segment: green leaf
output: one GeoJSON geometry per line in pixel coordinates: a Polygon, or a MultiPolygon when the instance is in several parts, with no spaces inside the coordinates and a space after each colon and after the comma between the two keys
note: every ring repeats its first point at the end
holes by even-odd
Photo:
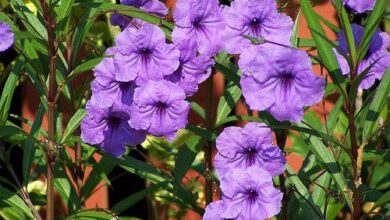
{"type": "Polygon", "coordinates": [[[326,67],[333,82],[336,85],[343,96],[347,97],[346,93],[344,89],[344,81],[341,76],[341,72],[335,55],[333,51],[333,46],[327,38],[325,32],[322,27],[320,23],[318,15],[314,11],[311,6],[309,0],[300,0],[301,7],[307,22],[313,38],[316,44],[319,56],[324,66],[326,67]]]}
{"type": "Polygon", "coordinates": [[[212,132],[210,132],[204,129],[197,126],[192,125],[188,124],[186,127],[187,130],[192,132],[197,135],[205,139],[205,140],[214,141],[216,138],[216,134],[212,132]]]}
{"type": "Polygon", "coordinates": [[[119,217],[115,215],[112,211],[103,209],[97,209],[93,210],[83,210],[76,213],[66,218],[66,220],[111,220],[115,219],[119,220],[119,217]]]}
{"type": "Polygon", "coordinates": [[[161,182],[157,184],[142,190],[131,195],[127,197],[121,201],[117,203],[116,203],[112,209],[115,213],[120,213],[124,211],[130,207],[135,204],[149,194],[150,194],[156,191],[168,183],[169,182],[161,182]]]}
{"type": "Polygon", "coordinates": [[[40,135],[40,130],[42,123],[43,116],[45,112],[45,109],[43,105],[39,105],[39,107],[38,112],[32,125],[30,133],[26,142],[24,146],[23,147],[23,177],[25,185],[27,185],[29,181],[29,178],[34,157],[35,153],[35,140],[33,139],[38,139],[40,135]]]}
{"type": "Polygon", "coordinates": [[[17,195],[13,192],[10,191],[4,187],[0,185],[0,195],[1,201],[7,204],[11,207],[17,208],[22,212],[32,219],[33,219],[33,216],[30,210],[22,199],[17,195]]]}
{"type": "Polygon", "coordinates": [[[19,57],[16,62],[11,71],[6,82],[0,98],[0,125],[4,125],[5,124],[7,120],[10,107],[13,95],[19,78],[19,74],[20,74],[24,65],[24,61],[23,57],[19,57]]]}
{"type": "Polygon", "coordinates": [[[91,70],[105,58],[103,57],[97,57],[99,58],[94,58],[87,61],[83,62],[72,71],[67,77],[67,81],[71,80],[72,79],[82,73],[87,71],[91,70]]]}
{"type": "Polygon", "coordinates": [[[389,2],[389,0],[383,0],[379,1],[376,1],[376,4],[372,12],[369,17],[364,31],[363,36],[359,44],[357,52],[357,63],[361,63],[360,62],[365,56],[369,48],[369,46],[372,40],[372,38],[377,30],[377,28],[382,19],[382,17],[385,12],[389,2]]]}
{"type": "Polygon", "coordinates": [[[228,82],[227,87],[224,92],[223,96],[221,97],[218,105],[217,112],[216,124],[218,124],[223,120],[229,115],[236,105],[241,96],[241,91],[239,87],[234,84],[234,82],[228,82]]]}
{"type": "Polygon", "coordinates": [[[79,109],[72,117],[68,123],[68,124],[64,132],[63,137],[61,141],[61,143],[62,143],[66,142],[70,135],[77,129],[78,129],[82,120],[86,114],[86,110],[84,109],[79,109]]]}
{"type": "Polygon", "coordinates": [[[322,216],[321,211],[318,206],[314,203],[313,199],[308,190],[295,173],[292,168],[288,165],[287,164],[286,175],[287,175],[287,179],[293,188],[294,193],[296,198],[297,198],[305,214],[308,219],[322,219],[322,216]]]}
{"type": "Polygon", "coordinates": [[[218,60],[216,60],[215,68],[223,73],[226,79],[227,79],[231,82],[232,82],[238,87],[240,87],[240,79],[241,71],[232,63],[228,60],[222,60],[224,61],[218,60]]]}
{"type": "Polygon", "coordinates": [[[191,109],[195,112],[203,119],[207,118],[206,117],[206,113],[204,109],[197,103],[195,102],[191,102],[191,109]]]}
{"type": "Polygon", "coordinates": [[[291,38],[291,42],[293,47],[298,48],[298,40],[299,26],[301,14],[301,9],[299,9],[295,19],[293,29],[293,33],[291,38]]]}
{"type": "Polygon", "coordinates": [[[368,108],[369,108],[367,113],[365,117],[365,122],[363,128],[363,138],[364,142],[368,142],[366,141],[372,136],[375,126],[377,126],[377,122],[379,118],[380,113],[385,104],[387,100],[387,98],[390,92],[390,69],[388,69],[385,73],[381,80],[381,81],[376,91],[373,99],[371,103],[368,108]]]}
{"type": "Polygon", "coordinates": [[[79,197],[78,197],[73,185],[68,179],[64,170],[57,164],[56,165],[54,183],[55,189],[59,194],[70,211],[71,212],[73,212],[78,209],[80,204],[79,197]]]}
{"type": "Polygon", "coordinates": [[[180,183],[183,178],[188,171],[196,157],[199,151],[200,139],[200,138],[196,136],[192,136],[194,137],[189,138],[185,143],[180,149],[175,160],[175,166],[173,170],[174,178],[174,182],[176,182],[180,183]]]}
{"type": "Polygon", "coordinates": [[[377,209],[376,208],[381,206],[385,204],[390,202],[390,191],[388,191],[382,195],[375,203],[373,207],[372,206],[371,210],[377,209]]]}
{"type": "MultiPolygon", "coordinates": [[[[338,187],[339,191],[344,199],[348,206],[352,209],[353,205],[352,206],[352,201],[347,192],[349,190],[339,162],[335,159],[334,155],[329,152],[322,141],[321,141],[316,137],[314,137],[305,133],[301,132],[301,135],[304,139],[308,146],[310,151],[315,155],[317,159],[321,164],[330,174],[332,178],[335,182],[338,187]]],[[[305,127],[305,124],[300,126],[305,127]]]]}

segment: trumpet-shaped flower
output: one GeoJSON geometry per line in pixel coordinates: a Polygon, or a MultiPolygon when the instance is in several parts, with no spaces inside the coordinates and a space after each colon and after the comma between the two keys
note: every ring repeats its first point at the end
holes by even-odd
{"type": "MultiPolygon", "coordinates": [[[[365,89],[369,88],[374,84],[376,79],[380,79],[390,65],[390,54],[387,50],[390,44],[390,42],[388,34],[384,32],[376,32],[373,37],[366,55],[360,63],[357,69],[357,74],[362,74],[367,68],[368,70],[365,77],[361,83],[359,88],[365,89]]],[[[346,59],[341,54],[336,51],[336,55],[342,72],[345,76],[346,75],[350,74],[350,68],[348,63],[346,59]]],[[[360,42],[363,36],[364,30],[362,26],[356,24],[352,24],[352,30],[355,40],[356,47],[360,42]]],[[[348,54],[348,46],[346,38],[344,31],[339,31],[338,37],[339,47],[344,54],[348,54]]]]}
{"type": "Polygon", "coordinates": [[[256,167],[251,167],[246,169],[233,169],[223,177],[222,176],[220,187],[223,193],[223,211],[221,214],[222,218],[231,219],[245,220],[252,219],[264,219],[269,218],[279,213],[281,208],[281,202],[283,195],[280,191],[273,187],[272,176],[264,169],[256,167]]]}
{"type": "Polygon", "coordinates": [[[239,66],[243,72],[240,83],[245,100],[251,109],[260,111],[265,110],[271,113],[276,119],[281,120],[300,121],[303,116],[304,106],[309,106],[321,100],[324,93],[325,80],[320,77],[315,76],[311,68],[311,62],[309,56],[303,51],[291,48],[276,46],[269,47],[267,46],[256,46],[244,51],[241,55],[239,62],[239,66]]]}
{"type": "Polygon", "coordinates": [[[205,209],[205,214],[204,214],[202,219],[205,220],[225,220],[225,218],[221,217],[221,213],[223,212],[223,203],[221,200],[210,203],[205,209]]]}
{"type": "Polygon", "coordinates": [[[223,177],[230,170],[234,168],[240,168],[245,169],[251,166],[261,167],[269,172],[273,177],[284,172],[286,161],[282,152],[278,147],[272,144],[272,132],[264,123],[251,122],[242,128],[233,126],[225,128],[221,134],[217,137],[216,144],[219,153],[215,157],[214,164],[219,177],[223,177]]]}
{"type": "Polygon", "coordinates": [[[178,68],[180,52],[175,48],[173,44],[167,44],[165,41],[165,36],[162,30],[154,25],[146,24],[137,29],[132,27],[128,27],[116,37],[116,43],[119,53],[115,54],[115,66],[119,74],[117,74],[116,79],[120,81],[131,81],[137,79],[137,84],[139,85],[148,80],[158,80],[163,79],[165,75],[171,74],[178,68]]]}
{"type": "Polygon", "coordinates": [[[264,0],[260,1],[256,0],[236,0],[232,2],[230,7],[225,7],[222,12],[226,22],[226,27],[224,34],[225,47],[228,52],[232,54],[238,54],[251,45],[251,41],[246,36],[264,39],[268,41],[280,44],[290,45],[290,40],[292,33],[293,22],[290,17],[281,13],[278,13],[277,8],[276,1],[272,0],[264,0]]]}
{"type": "Polygon", "coordinates": [[[114,103],[110,108],[102,108],[90,102],[88,102],[86,107],[87,113],[81,124],[81,137],[83,141],[90,144],[97,145],[103,150],[117,157],[124,155],[126,145],[134,146],[141,143],[145,140],[146,136],[145,132],[143,131],[136,130],[129,126],[128,121],[130,118],[129,111],[130,113],[129,107],[121,104],[122,103],[114,103]]]}
{"type": "Polygon", "coordinates": [[[197,55],[196,43],[193,41],[188,42],[182,42],[175,46],[180,52],[180,64],[177,70],[173,74],[165,76],[165,79],[177,84],[183,88],[187,96],[192,96],[198,89],[198,85],[204,81],[210,76],[211,72],[211,66],[215,63],[211,58],[202,55],[198,56],[197,55]]]}
{"type": "Polygon", "coordinates": [[[185,128],[187,122],[187,118],[190,108],[190,104],[185,100],[186,96],[182,88],[174,83],[164,80],[158,81],[148,81],[143,85],[135,89],[134,98],[134,104],[129,122],[131,126],[137,129],[144,130],[155,136],[164,136],[171,140],[176,136],[176,132],[180,129],[185,128]]]}
{"type": "Polygon", "coordinates": [[[377,0],[343,0],[344,5],[346,5],[351,8],[355,10],[356,12],[361,13],[365,12],[366,11],[371,10],[374,8],[376,1],[377,0]]]}
{"type": "Polygon", "coordinates": [[[208,56],[213,56],[223,47],[222,34],[225,25],[222,18],[221,9],[217,0],[178,0],[173,15],[176,25],[173,31],[172,36],[174,43],[176,44],[182,41],[187,42],[193,40],[196,42],[198,51],[202,54],[208,56]]]}
{"type": "Polygon", "coordinates": [[[132,99],[134,91],[135,85],[133,81],[126,82],[118,81],[116,77],[117,72],[114,65],[114,58],[104,58],[101,63],[97,65],[94,69],[95,80],[92,82],[91,87],[92,93],[91,102],[98,106],[103,107],[109,107],[113,105],[113,103],[119,101],[125,104],[130,105],[132,104],[132,99]]]}
{"type": "Polygon", "coordinates": [[[0,52],[2,52],[6,50],[11,47],[11,46],[14,42],[14,34],[11,29],[9,25],[8,24],[4,22],[0,22],[0,52]]]}

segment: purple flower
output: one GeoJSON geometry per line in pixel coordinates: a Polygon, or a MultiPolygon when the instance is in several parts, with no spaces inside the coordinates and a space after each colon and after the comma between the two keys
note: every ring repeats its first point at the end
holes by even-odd
{"type": "Polygon", "coordinates": [[[251,45],[251,41],[243,36],[247,36],[265,39],[268,41],[286,45],[290,45],[290,39],[292,34],[293,20],[288,16],[278,12],[276,2],[275,0],[264,0],[260,1],[256,0],[236,0],[231,3],[231,7],[225,7],[223,11],[223,15],[227,24],[224,34],[225,47],[228,52],[232,54],[238,54],[251,45]]]}
{"type": "Polygon", "coordinates": [[[176,3],[176,7],[173,15],[176,25],[173,31],[172,36],[174,43],[176,44],[182,41],[187,42],[191,40],[195,40],[199,52],[204,55],[209,56],[213,56],[223,47],[222,34],[225,25],[222,18],[221,9],[217,0],[178,0],[176,3]]]}
{"type": "Polygon", "coordinates": [[[137,84],[139,85],[148,80],[159,80],[164,78],[164,75],[172,74],[179,67],[179,60],[180,52],[171,44],[167,44],[165,41],[165,36],[162,30],[155,25],[145,24],[138,29],[129,26],[121,33],[116,38],[116,43],[119,53],[115,54],[115,65],[119,73],[116,77],[118,81],[128,81],[135,80],[138,75],[137,84]]]}
{"type": "Polygon", "coordinates": [[[2,52],[8,49],[14,42],[14,34],[11,29],[9,25],[8,24],[4,22],[0,22],[0,52],[2,52]]]}
{"type": "MultiPolygon", "coordinates": [[[[164,3],[161,2],[157,0],[121,0],[121,4],[135,7],[149,13],[155,14],[161,17],[166,15],[168,12],[168,10],[164,3]]],[[[140,20],[131,18],[131,17],[123,15],[116,13],[114,13],[111,17],[111,24],[117,26],[124,28],[128,25],[130,21],[132,21],[140,25],[144,24],[144,22],[140,20]]]]}
{"type": "Polygon", "coordinates": [[[269,218],[279,213],[281,208],[281,202],[283,195],[280,191],[273,187],[272,176],[264,169],[256,167],[251,167],[246,169],[233,169],[222,178],[221,181],[220,187],[223,193],[223,211],[221,214],[222,217],[230,219],[234,218],[235,219],[245,220],[250,219],[264,219],[269,218]]]}
{"type": "MultiPolygon", "coordinates": [[[[375,82],[376,79],[380,79],[390,65],[390,54],[387,50],[390,44],[389,37],[387,33],[383,32],[376,32],[373,37],[366,55],[360,63],[357,69],[357,73],[360,74],[370,67],[369,71],[360,85],[360,88],[366,89],[371,87],[375,82]]],[[[362,38],[365,29],[361,26],[356,24],[351,24],[352,30],[355,40],[356,47],[360,42],[362,38]]],[[[350,68],[348,63],[346,59],[340,54],[336,50],[336,54],[342,73],[347,76],[350,72],[350,68]]],[[[344,31],[340,31],[338,35],[339,48],[346,54],[348,54],[348,47],[346,37],[344,31]]]]}
{"type": "MultiPolygon", "coordinates": [[[[101,63],[97,65],[94,69],[95,80],[92,82],[91,87],[92,93],[91,102],[98,106],[103,107],[112,107],[113,103],[119,101],[130,106],[132,103],[132,99],[135,87],[135,83],[133,81],[125,82],[118,81],[116,78],[117,73],[114,64],[114,58],[104,58],[101,63]]],[[[111,53],[113,49],[109,49],[106,53],[111,53]]]]}
{"type": "Polygon", "coordinates": [[[102,108],[93,104],[92,102],[88,102],[86,106],[87,114],[81,124],[81,137],[84,142],[91,144],[99,145],[101,149],[117,157],[122,156],[125,151],[125,145],[129,145],[134,146],[141,143],[145,140],[146,136],[145,132],[136,130],[129,126],[128,121],[130,118],[129,111],[129,107],[116,103],[114,103],[110,108],[102,108]]]}
{"type": "Polygon", "coordinates": [[[371,10],[374,8],[376,1],[377,0],[343,0],[344,5],[346,5],[351,8],[355,10],[356,12],[361,13],[365,12],[366,11],[371,10]]]}
{"type": "Polygon", "coordinates": [[[173,82],[177,84],[183,88],[187,96],[192,96],[198,89],[198,85],[204,81],[210,76],[211,72],[211,66],[215,63],[211,58],[202,55],[198,56],[197,55],[196,43],[193,41],[188,42],[182,42],[175,46],[180,50],[180,64],[177,70],[173,74],[165,76],[166,80],[173,82]]]}
{"type": "Polygon", "coordinates": [[[321,100],[324,93],[324,87],[325,83],[323,78],[314,75],[311,68],[311,62],[309,56],[303,51],[291,48],[276,46],[256,46],[244,51],[240,56],[239,65],[243,73],[240,83],[245,100],[251,109],[260,111],[265,110],[271,113],[279,121],[288,120],[297,122],[301,120],[303,115],[303,107],[312,105],[321,100]]]}
{"type": "Polygon", "coordinates": [[[226,219],[221,217],[221,213],[223,212],[223,202],[220,200],[218,201],[213,202],[208,205],[207,206],[205,210],[205,214],[204,214],[202,219],[205,220],[224,220],[226,219]]]}
{"type": "Polygon", "coordinates": [[[225,128],[216,140],[216,144],[218,151],[214,161],[216,170],[219,176],[222,177],[232,169],[235,168],[247,168],[251,166],[261,167],[269,172],[272,176],[276,176],[284,172],[286,161],[282,152],[278,147],[272,144],[272,132],[264,123],[250,122],[243,128],[233,126],[225,128]]]}
{"type": "Polygon", "coordinates": [[[185,100],[186,96],[182,88],[174,83],[164,80],[159,81],[149,81],[140,87],[135,89],[134,98],[134,104],[132,110],[132,116],[129,121],[131,126],[137,129],[146,130],[151,134],[155,136],[165,136],[170,140],[174,139],[177,131],[185,127],[187,123],[187,118],[190,108],[190,104],[185,100]]]}

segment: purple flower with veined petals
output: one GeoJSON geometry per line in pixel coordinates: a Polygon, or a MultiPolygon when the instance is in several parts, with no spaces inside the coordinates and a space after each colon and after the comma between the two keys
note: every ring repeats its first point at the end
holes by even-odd
{"type": "Polygon", "coordinates": [[[205,220],[225,220],[225,218],[221,217],[221,213],[223,212],[223,203],[221,200],[210,203],[205,209],[205,212],[202,219],[205,220]]]}
{"type": "MultiPolygon", "coordinates": [[[[374,84],[376,79],[381,79],[383,75],[387,69],[390,65],[390,54],[387,50],[390,44],[389,35],[385,32],[376,32],[373,37],[370,45],[366,55],[360,63],[357,69],[357,73],[360,74],[364,72],[367,68],[371,67],[369,71],[361,83],[359,87],[363,89],[368,89],[374,84]]],[[[364,31],[364,27],[356,24],[351,24],[352,30],[355,40],[356,47],[360,42],[362,38],[364,31]]],[[[346,59],[340,54],[336,50],[336,54],[341,70],[344,75],[348,75],[350,72],[350,68],[346,59]]],[[[348,46],[346,38],[344,31],[340,31],[338,35],[339,48],[346,54],[348,54],[348,46]]]]}
{"type": "MultiPolygon", "coordinates": [[[[121,4],[135,7],[152,14],[156,14],[157,16],[161,17],[165,16],[168,12],[168,10],[164,3],[161,2],[157,0],[120,0],[121,4]]],[[[114,13],[111,17],[111,24],[115,26],[119,26],[123,28],[124,28],[128,25],[130,21],[134,22],[139,25],[141,25],[145,23],[145,22],[138,19],[134,19],[131,17],[119,14],[120,13],[114,13]]]]}
{"type": "Polygon", "coordinates": [[[14,42],[14,34],[11,29],[9,25],[8,24],[4,22],[0,22],[0,52],[2,52],[6,50],[11,47],[11,46],[14,42]]]}
{"type": "MultiPolygon", "coordinates": [[[[113,103],[119,101],[125,104],[130,106],[132,103],[132,99],[135,87],[136,87],[134,81],[124,82],[118,81],[115,77],[117,73],[114,64],[114,59],[110,57],[108,58],[104,58],[101,63],[97,65],[94,69],[95,80],[91,83],[91,87],[92,93],[91,102],[98,106],[103,107],[112,107],[113,103]]],[[[110,49],[105,53],[111,53],[115,49],[110,49]]]]}
{"type": "Polygon", "coordinates": [[[221,214],[222,217],[229,219],[247,220],[250,219],[264,219],[269,218],[279,213],[281,208],[281,202],[283,195],[280,191],[273,187],[272,176],[264,169],[256,167],[251,167],[246,169],[233,169],[223,177],[222,176],[220,187],[223,193],[223,211],[221,214]]]}
{"type": "Polygon", "coordinates": [[[182,88],[174,83],[164,80],[159,81],[149,81],[140,87],[135,89],[134,98],[134,103],[129,122],[131,126],[137,129],[148,131],[151,134],[159,137],[164,136],[168,138],[168,140],[173,140],[178,130],[184,128],[187,124],[187,118],[190,108],[190,104],[185,100],[186,96],[182,88]]]}
{"type": "Polygon", "coordinates": [[[371,10],[374,8],[376,1],[377,0],[343,0],[344,5],[346,5],[351,8],[355,10],[356,12],[361,13],[365,12],[366,11],[371,10]]]}
{"type": "Polygon", "coordinates": [[[221,9],[217,0],[178,0],[176,3],[176,7],[173,14],[174,20],[176,25],[173,31],[172,36],[174,43],[176,44],[182,41],[187,42],[193,40],[196,42],[198,51],[202,54],[208,56],[214,56],[223,47],[222,34],[225,25],[222,18],[221,9]]]}
{"type": "Polygon", "coordinates": [[[218,152],[214,159],[215,168],[219,177],[223,177],[227,173],[233,168],[247,168],[251,166],[261,167],[268,171],[273,176],[277,176],[284,172],[286,161],[282,152],[277,146],[272,145],[272,131],[263,123],[251,122],[242,128],[234,126],[225,128],[221,134],[218,137],[216,141],[218,152]]]}
{"type": "Polygon", "coordinates": [[[310,106],[321,100],[323,96],[325,83],[324,79],[315,75],[311,68],[311,61],[308,55],[303,51],[291,48],[276,46],[264,46],[252,47],[244,51],[240,56],[239,65],[243,73],[240,83],[242,88],[242,92],[246,102],[252,110],[257,110],[261,111],[265,110],[269,112],[279,121],[287,120],[296,122],[302,119],[304,106],[310,106]]]}
{"type": "Polygon", "coordinates": [[[180,64],[177,70],[173,74],[165,76],[166,80],[173,82],[177,84],[183,88],[187,96],[192,96],[198,89],[198,85],[204,81],[210,76],[211,72],[211,67],[215,62],[209,57],[201,55],[197,57],[197,51],[196,44],[193,40],[189,42],[182,42],[175,46],[180,50],[180,64]]]}
{"type": "Polygon", "coordinates": [[[119,53],[115,54],[114,60],[118,73],[116,77],[117,81],[131,81],[137,79],[137,84],[139,85],[148,80],[160,80],[164,78],[164,75],[172,74],[179,67],[179,60],[180,52],[175,48],[173,44],[167,44],[165,41],[165,36],[162,30],[156,26],[151,24],[146,24],[137,29],[132,27],[128,27],[116,37],[116,43],[119,53]]]}
{"type": "Polygon", "coordinates": [[[236,0],[232,2],[230,7],[225,7],[222,12],[226,22],[226,27],[224,34],[225,47],[228,52],[232,54],[239,54],[245,49],[252,45],[250,40],[245,37],[246,36],[261,38],[271,42],[287,45],[290,45],[290,39],[292,35],[293,21],[289,16],[277,12],[276,0],[264,0],[260,1],[256,0],[236,0]]]}
{"type": "Polygon", "coordinates": [[[81,124],[81,137],[83,141],[90,144],[97,145],[103,150],[117,157],[122,156],[125,151],[125,147],[127,144],[133,146],[140,144],[145,140],[147,134],[143,131],[135,130],[129,126],[128,121],[130,118],[129,111],[129,107],[116,102],[110,108],[102,108],[93,104],[92,102],[88,102],[86,106],[87,114],[81,124]]]}

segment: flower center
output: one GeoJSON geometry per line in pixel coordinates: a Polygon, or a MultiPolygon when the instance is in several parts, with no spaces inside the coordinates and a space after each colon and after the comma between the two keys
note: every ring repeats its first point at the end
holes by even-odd
{"type": "Polygon", "coordinates": [[[152,51],[148,48],[142,48],[140,52],[141,52],[141,54],[145,55],[149,55],[151,52],[152,51]]]}
{"type": "Polygon", "coordinates": [[[248,147],[250,148],[246,149],[246,153],[245,151],[248,166],[252,166],[255,162],[256,160],[257,150],[253,147],[248,147]]]}
{"type": "Polygon", "coordinates": [[[110,116],[108,119],[108,125],[113,128],[118,128],[121,123],[121,121],[122,121],[120,117],[116,116],[110,116]]]}
{"type": "Polygon", "coordinates": [[[279,77],[281,89],[281,92],[285,93],[287,96],[287,94],[289,90],[290,89],[295,77],[294,76],[292,73],[282,73],[279,77]]]}
{"type": "Polygon", "coordinates": [[[254,18],[250,21],[249,25],[253,33],[257,36],[260,34],[261,28],[261,20],[258,18],[254,18]]]}
{"type": "Polygon", "coordinates": [[[196,28],[200,28],[201,27],[201,23],[202,19],[201,17],[196,17],[194,21],[193,20],[192,25],[196,28]]]}
{"type": "Polygon", "coordinates": [[[247,191],[248,199],[250,203],[254,203],[257,199],[258,195],[257,191],[253,189],[251,189],[247,191]]]}

